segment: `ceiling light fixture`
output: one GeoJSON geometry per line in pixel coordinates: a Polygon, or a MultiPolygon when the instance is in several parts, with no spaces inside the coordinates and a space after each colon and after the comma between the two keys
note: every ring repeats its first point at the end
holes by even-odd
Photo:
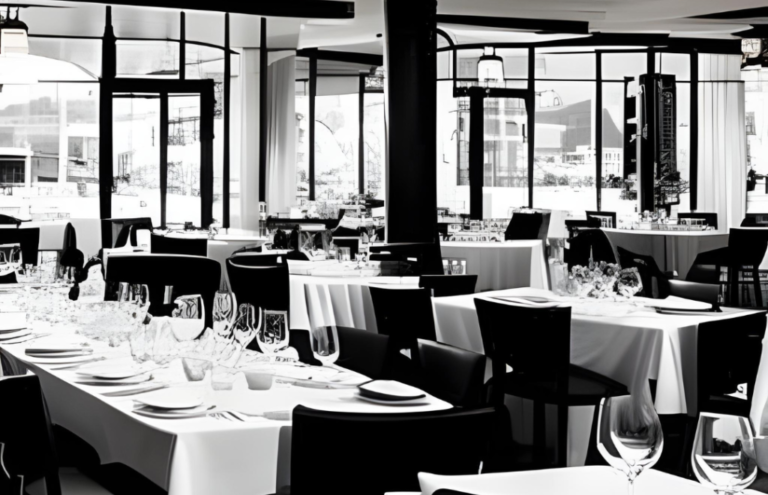
{"type": "Polygon", "coordinates": [[[479,59],[477,65],[478,77],[478,81],[487,87],[500,86],[504,86],[504,74],[503,59],[499,56],[495,54],[495,48],[491,47],[485,47],[484,53],[479,59]]]}

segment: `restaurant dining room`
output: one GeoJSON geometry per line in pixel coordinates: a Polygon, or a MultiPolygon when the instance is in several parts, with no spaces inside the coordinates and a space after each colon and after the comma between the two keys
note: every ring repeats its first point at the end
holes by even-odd
{"type": "Polygon", "coordinates": [[[768,147],[768,3],[764,0],[278,0],[201,2],[193,0],[17,0],[0,4],[0,495],[727,495],[768,493],[768,147]]]}

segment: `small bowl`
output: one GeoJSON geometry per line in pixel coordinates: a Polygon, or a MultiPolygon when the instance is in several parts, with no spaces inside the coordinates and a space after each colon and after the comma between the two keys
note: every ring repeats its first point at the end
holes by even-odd
{"type": "Polygon", "coordinates": [[[249,371],[244,371],[245,376],[248,387],[251,390],[268,390],[272,388],[273,382],[274,372],[269,370],[253,370],[249,371]]]}

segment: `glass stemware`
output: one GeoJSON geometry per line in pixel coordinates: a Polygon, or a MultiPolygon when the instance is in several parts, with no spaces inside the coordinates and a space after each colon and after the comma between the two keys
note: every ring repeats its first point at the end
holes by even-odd
{"type": "Polygon", "coordinates": [[[289,337],[288,313],[285,311],[278,311],[264,310],[263,322],[257,334],[257,336],[260,347],[264,353],[271,356],[288,347],[289,337]]]}
{"type": "Polygon", "coordinates": [[[238,315],[236,320],[232,327],[233,337],[242,349],[245,349],[256,336],[263,323],[263,318],[259,309],[248,303],[244,303],[239,306],[238,311],[238,315]],[[258,323],[255,321],[258,313],[258,323]]]}
{"type": "Polygon", "coordinates": [[[201,334],[205,329],[205,306],[201,295],[184,295],[175,299],[174,303],[177,307],[173,310],[171,323],[173,333],[176,339],[181,342],[193,340],[201,334]]]}
{"type": "Polygon", "coordinates": [[[236,317],[237,303],[234,293],[226,290],[222,291],[217,291],[214,298],[212,319],[214,332],[217,336],[227,338],[231,337],[231,327],[234,323],[236,317]]]}
{"type": "Polygon", "coordinates": [[[692,454],[692,466],[695,475],[702,484],[714,490],[716,494],[729,495],[741,493],[756,479],[758,472],[755,447],[751,425],[748,418],[702,412],[699,419],[692,454]]]}
{"type": "Polygon", "coordinates": [[[339,342],[337,330],[335,326],[322,326],[316,328],[310,332],[311,347],[314,357],[325,366],[333,365],[339,356],[339,342]]]}
{"type": "Polygon", "coordinates": [[[646,393],[606,398],[601,401],[597,437],[597,447],[602,457],[614,468],[628,477],[628,495],[634,494],[634,481],[644,470],[652,467],[659,460],[663,447],[663,437],[661,423],[650,399],[650,392],[646,389],[646,393]]]}

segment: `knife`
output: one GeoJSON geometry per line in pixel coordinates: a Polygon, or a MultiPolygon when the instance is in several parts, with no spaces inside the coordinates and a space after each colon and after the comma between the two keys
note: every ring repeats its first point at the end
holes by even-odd
{"type": "Polygon", "coordinates": [[[120,391],[106,392],[100,394],[107,397],[120,397],[140,394],[162,389],[168,388],[168,384],[160,384],[149,387],[146,387],[138,389],[133,389],[120,391]]]}
{"type": "Polygon", "coordinates": [[[66,365],[67,366],[52,367],[51,370],[62,370],[75,369],[85,364],[101,361],[107,358],[102,356],[103,357],[99,357],[85,361],[79,362],[74,364],[66,365]]]}

